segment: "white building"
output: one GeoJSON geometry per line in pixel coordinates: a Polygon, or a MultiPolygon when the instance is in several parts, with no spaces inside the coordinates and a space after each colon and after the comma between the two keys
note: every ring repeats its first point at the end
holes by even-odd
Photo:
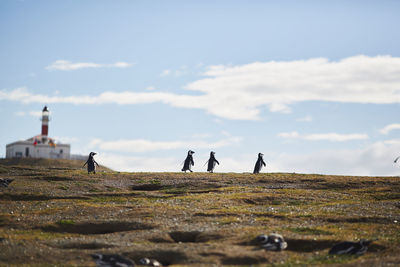
{"type": "Polygon", "coordinates": [[[24,141],[19,141],[11,143],[6,145],[6,158],[21,158],[25,157],[38,158],[51,158],[70,159],[70,145],[66,144],[56,143],[54,139],[48,137],[49,110],[48,110],[46,105],[42,112],[42,129],[41,134],[28,139],[24,141]]]}

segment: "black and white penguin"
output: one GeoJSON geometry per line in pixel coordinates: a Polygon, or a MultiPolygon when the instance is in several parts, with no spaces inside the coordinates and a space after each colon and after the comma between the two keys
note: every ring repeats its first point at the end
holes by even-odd
{"type": "Polygon", "coordinates": [[[269,251],[279,251],[283,250],[287,248],[287,243],[284,239],[282,235],[274,233],[270,233],[272,234],[266,235],[263,234],[256,237],[256,241],[260,244],[261,247],[269,251]]]}
{"type": "Polygon", "coordinates": [[[210,157],[208,161],[207,161],[208,163],[207,172],[213,173],[213,171],[215,167],[216,164],[220,165],[219,164],[218,160],[216,160],[215,156],[215,152],[211,151],[210,153],[210,157]]]}
{"type": "Polygon", "coordinates": [[[262,168],[263,165],[266,166],[266,164],[263,159],[263,154],[261,153],[259,153],[258,156],[257,162],[256,162],[253,173],[256,174],[260,172],[262,168]]]}
{"type": "Polygon", "coordinates": [[[162,266],[162,264],[158,261],[154,259],[144,258],[143,258],[139,260],[139,264],[141,265],[152,266],[162,266]]]}
{"type": "Polygon", "coordinates": [[[94,259],[98,267],[134,267],[135,265],[134,261],[131,260],[122,256],[115,254],[104,254],[96,253],[98,254],[93,254],[91,255],[93,259],[94,259]]]}
{"type": "Polygon", "coordinates": [[[358,242],[347,242],[349,241],[339,243],[335,245],[330,249],[329,254],[334,254],[338,255],[347,254],[356,255],[360,255],[364,254],[367,250],[370,243],[374,241],[375,240],[361,240],[358,242]]]}
{"type": "Polygon", "coordinates": [[[398,163],[397,162],[400,157],[400,156],[398,157],[394,160],[394,163],[398,163]]]}
{"type": "Polygon", "coordinates": [[[96,173],[96,164],[98,168],[99,164],[94,160],[94,155],[96,155],[96,153],[94,152],[90,152],[88,159],[84,165],[83,166],[83,167],[87,164],[88,175],[91,172],[96,173]]]}
{"type": "Polygon", "coordinates": [[[183,165],[182,171],[186,172],[188,169],[190,172],[194,172],[191,170],[191,166],[194,166],[193,156],[192,156],[195,152],[191,150],[189,150],[186,158],[184,162],[184,167],[183,165]]]}
{"type": "Polygon", "coordinates": [[[13,179],[4,179],[0,178],[0,186],[3,187],[9,187],[7,186],[15,180],[13,179]]]}

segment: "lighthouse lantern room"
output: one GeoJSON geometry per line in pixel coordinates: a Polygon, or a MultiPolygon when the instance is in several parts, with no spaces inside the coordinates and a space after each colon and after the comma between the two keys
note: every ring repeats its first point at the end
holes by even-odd
{"type": "Polygon", "coordinates": [[[42,121],[41,134],[28,139],[23,141],[19,141],[6,145],[6,158],[21,158],[25,157],[38,158],[53,158],[70,159],[70,145],[68,144],[56,143],[56,141],[48,136],[49,126],[49,111],[46,105],[42,110],[42,114],[41,121],[42,121]]]}

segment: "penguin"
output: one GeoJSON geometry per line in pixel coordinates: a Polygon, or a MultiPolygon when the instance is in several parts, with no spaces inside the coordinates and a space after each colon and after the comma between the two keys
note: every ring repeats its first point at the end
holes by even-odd
{"type": "Polygon", "coordinates": [[[158,261],[154,259],[144,258],[143,258],[139,260],[139,264],[141,265],[154,266],[162,266],[162,264],[158,261]]]}
{"type": "Polygon", "coordinates": [[[287,248],[287,242],[285,242],[283,236],[279,234],[275,233],[270,233],[272,234],[266,235],[263,234],[256,237],[256,241],[260,244],[260,246],[266,250],[271,251],[279,251],[283,250],[287,248]]]}
{"type": "Polygon", "coordinates": [[[208,162],[208,165],[207,172],[213,173],[213,171],[215,167],[216,164],[220,165],[219,164],[218,160],[216,160],[214,154],[215,156],[215,152],[211,151],[210,153],[210,157],[208,161],[206,163],[208,162]]]}
{"type": "Polygon", "coordinates": [[[344,254],[355,255],[362,255],[367,251],[368,247],[369,244],[376,240],[365,240],[363,239],[358,242],[347,242],[349,241],[339,243],[335,245],[330,249],[329,254],[333,254],[340,255],[344,254]]]}
{"type": "Polygon", "coordinates": [[[266,164],[263,159],[263,155],[264,154],[260,153],[258,154],[258,158],[254,168],[253,174],[256,174],[260,172],[262,168],[262,165],[266,166],[266,164]]]}
{"type": "Polygon", "coordinates": [[[193,156],[192,156],[195,152],[191,150],[189,150],[186,158],[184,162],[184,167],[183,165],[182,171],[186,172],[188,169],[190,172],[194,172],[191,170],[191,166],[194,166],[193,156]]]}
{"type": "Polygon", "coordinates": [[[3,187],[9,187],[7,186],[15,180],[13,179],[4,179],[0,178],[0,186],[3,187]]]}
{"type": "Polygon", "coordinates": [[[109,255],[104,254],[96,253],[98,254],[93,254],[91,255],[93,259],[94,259],[98,267],[134,267],[135,265],[134,261],[131,260],[122,256],[115,254],[107,254],[109,255]]]}
{"type": "Polygon", "coordinates": [[[90,174],[90,172],[96,173],[96,167],[95,165],[99,166],[97,162],[96,162],[93,157],[97,154],[94,152],[90,152],[88,159],[84,165],[83,164],[83,168],[87,163],[87,166],[88,174],[90,174]]]}
{"type": "Polygon", "coordinates": [[[398,157],[394,160],[394,163],[398,163],[397,162],[400,157],[400,156],[398,157]]]}

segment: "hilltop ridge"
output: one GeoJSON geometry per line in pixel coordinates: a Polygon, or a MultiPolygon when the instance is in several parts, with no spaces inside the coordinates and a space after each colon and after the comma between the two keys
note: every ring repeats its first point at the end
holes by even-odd
{"type": "MultiPolygon", "coordinates": [[[[57,159],[35,158],[0,158],[0,165],[9,166],[29,166],[33,167],[52,168],[59,168],[80,169],[84,164],[86,160],[79,160],[57,159]]],[[[113,171],[105,166],[99,165],[99,170],[102,171],[113,171]]]]}

